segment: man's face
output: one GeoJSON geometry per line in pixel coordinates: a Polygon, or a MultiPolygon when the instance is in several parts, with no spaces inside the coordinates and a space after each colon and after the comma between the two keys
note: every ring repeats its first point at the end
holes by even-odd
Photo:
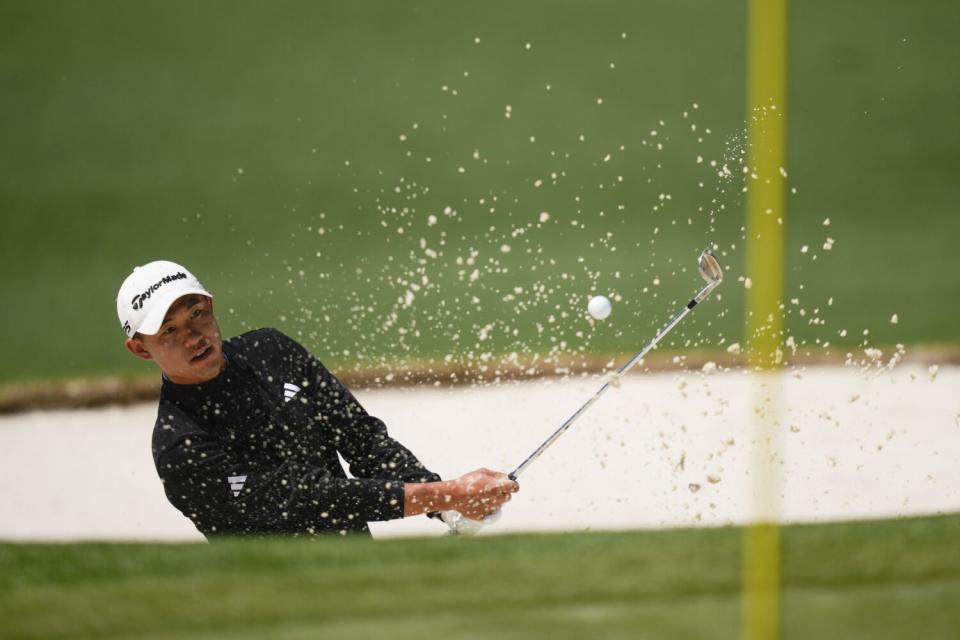
{"type": "Polygon", "coordinates": [[[127,348],[137,357],[154,361],[171,381],[178,384],[197,384],[208,381],[218,376],[224,364],[219,327],[213,313],[213,301],[206,296],[191,294],[180,298],[170,307],[158,332],[153,335],[138,335],[125,341],[127,348]]]}

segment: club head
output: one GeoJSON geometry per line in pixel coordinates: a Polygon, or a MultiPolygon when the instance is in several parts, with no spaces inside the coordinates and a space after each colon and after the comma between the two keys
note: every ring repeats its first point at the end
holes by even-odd
{"type": "Polygon", "coordinates": [[[698,269],[701,275],[708,283],[716,285],[722,281],[723,277],[723,271],[716,257],[712,251],[708,249],[703,251],[699,256],[698,265],[698,269]]]}

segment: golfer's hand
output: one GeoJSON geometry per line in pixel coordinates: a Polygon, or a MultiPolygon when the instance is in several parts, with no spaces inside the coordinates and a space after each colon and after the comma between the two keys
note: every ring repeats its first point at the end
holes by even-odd
{"type": "Polygon", "coordinates": [[[511,499],[511,495],[519,490],[518,482],[509,479],[506,474],[490,470],[485,468],[481,468],[450,481],[451,487],[452,503],[450,507],[469,519],[478,520],[495,511],[511,499]]]}

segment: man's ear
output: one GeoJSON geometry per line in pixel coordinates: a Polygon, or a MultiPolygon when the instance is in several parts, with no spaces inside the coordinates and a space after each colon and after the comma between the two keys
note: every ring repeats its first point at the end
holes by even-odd
{"type": "Polygon", "coordinates": [[[125,342],[125,347],[136,357],[146,360],[152,360],[152,357],[141,340],[133,338],[128,338],[125,342]]]}

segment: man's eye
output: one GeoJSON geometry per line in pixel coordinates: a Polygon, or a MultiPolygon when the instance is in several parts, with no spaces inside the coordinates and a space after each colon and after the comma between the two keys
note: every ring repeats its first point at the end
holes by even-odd
{"type": "Polygon", "coordinates": [[[192,314],[192,317],[195,318],[199,317],[202,313],[202,310],[200,309],[195,309],[192,314]]]}
{"type": "Polygon", "coordinates": [[[175,331],[175,327],[171,326],[165,329],[163,333],[167,335],[171,334],[175,331]]]}

